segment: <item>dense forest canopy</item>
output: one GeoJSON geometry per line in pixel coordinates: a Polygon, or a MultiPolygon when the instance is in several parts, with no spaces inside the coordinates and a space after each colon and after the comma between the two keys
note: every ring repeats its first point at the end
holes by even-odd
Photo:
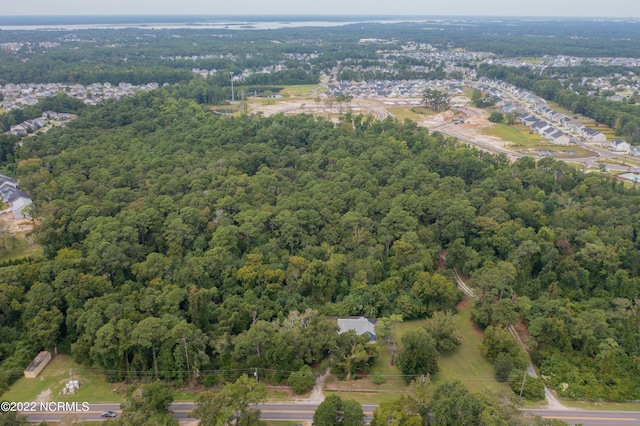
{"type": "Polygon", "coordinates": [[[210,377],[199,372],[260,367],[273,370],[271,381],[285,380],[289,372],[324,361],[335,345],[347,344],[327,317],[355,315],[378,317],[402,314],[405,319],[430,317],[436,311],[452,310],[460,297],[448,273],[436,269],[441,249],[447,249],[447,263],[470,275],[481,296],[474,310],[475,321],[485,327],[524,321],[535,340],[533,356],[551,385],[566,397],[623,400],[640,398],[637,360],[640,355],[640,316],[637,303],[640,290],[640,193],[604,175],[581,173],[562,162],[524,158],[510,164],[507,159],[472,149],[411,123],[346,114],[338,124],[308,115],[217,117],[168,88],[84,109],[78,121],[23,140],[8,168],[34,200],[40,223],[35,236],[45,247],[44,258],[0,269],[0,358],[3,388],[15,378],[35,351],[57,347],[86,365],[106,370],[113,380],[145,375],[177,379],[210,377]]]}

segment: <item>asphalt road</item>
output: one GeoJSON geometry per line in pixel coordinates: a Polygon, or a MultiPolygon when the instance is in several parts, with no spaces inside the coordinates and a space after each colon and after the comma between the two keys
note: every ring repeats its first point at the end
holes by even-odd
{"type": "MultiPolygon", "coordinates": [[[[559,419],[573,425],[579,424],[589,426],[636,425],[640,426],[640,412],[616,411],[566,410],[538,410],[528,409],[523,411],[532,415],[537,415],[547,418],[559,419]]],[[[311,420],[318,404],[296,403],[260,404],[263,420],[283,420],[300,421],[311,420]]],[[[120,404],[91,404],[88,412],[71,413],[67,412],[34,412],[26,413],[30,422],[51,421],[59,421],[65,416],[75,416],[80,420],[101,421],[101,412],[109,410],[120,413],[120,404]]],[[[196,405],[193,403],[174,403],[170,408],[177,419],[188,419],[191,412],[196,405]]],[[[368,418],[371,418],[375,405],[363,405],[363,409],[368,418]]]]}

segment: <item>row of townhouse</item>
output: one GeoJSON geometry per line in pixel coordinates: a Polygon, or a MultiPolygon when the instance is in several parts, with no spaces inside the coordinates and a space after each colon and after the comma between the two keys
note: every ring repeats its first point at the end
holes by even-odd
{"type": "Polygon", "coordinates": [[[367,98],[421,98],[425,90],[429,88],[436,88],[445,92],[450,95],[455,95],[463,93],[464,89],[462,83],[456,80],[449,80],[445,81],[437,80],[430,81],[422,80],[402,80],[398,81],[384,80],[385,81],[378,80],[374,81],[339,81],[334,83],[330,83],[327,87],[332,96],[344,95],[362,99],[367,98]]]}
{"type": "Polygon", "coordinates": [[[519,121],[524,125],[528,126],[534,131],[548,140],[552,143],[562,145],[566,145],[577,141],[568,134],[557,128],[548,122],[540,119],[537,117],[531,114],[524,113],[519,116],[519,121]]]}
{"type": "MultiPolygon", "coordinates": [[[[526,90],[499,80],[491,80],[484,77],[478,80],[480,84],[485,84],[497,89],[506,91],[510,93],[520,102],[519,106],[529,105],[530,114],[522,114],[521,118],[528,115],[532,117],[526,121],[531,121],[534,117],[536,121],[541,121],[552,127],[557,131],[552,134],[568,132],[574,133],[588,142],[599,143],[604,143],[608,140],[603,133],[591,128],[576,120],[573,120],[565,114],[554,110],[550,107],[544,99],[526,90]]],[[[547,128],[546,131],[551,131],[547,128]]]]}

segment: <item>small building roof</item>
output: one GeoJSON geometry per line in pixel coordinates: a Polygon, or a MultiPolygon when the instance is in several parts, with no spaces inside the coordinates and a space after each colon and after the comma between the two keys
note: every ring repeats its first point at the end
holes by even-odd
{"type": "Polygon", "coordinates": [[[349,330],[353,330],[359,335],[363,334],[368,333],[375,338],[375,329],[374,322],[364,317],[360,317],[358,318],[338,318],[339,333],[342,334],[349,330]]]}

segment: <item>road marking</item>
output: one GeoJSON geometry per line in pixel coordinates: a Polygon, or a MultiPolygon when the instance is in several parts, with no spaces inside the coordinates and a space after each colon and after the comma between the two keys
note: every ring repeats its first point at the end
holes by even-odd
{"type": "MultiPolygon", "coordinates": [[[[307,414],[311,413],[315,413],[315,410],[307,410],[303,411],[299,410],[260,410],[262,414],[263,413],[279,413],[286,414],[290,413],[295,414],[305,413],[307,414]]],[[[362,412],[366,415],[371,415],[374,413],[371,411],[364,411],[362,412]]]]}
{"type": "Polygon", "coordinates": [[[633,418],[617,418],[595,417],[581,417],[561,416],[540,416],[545,419],[578,420],[590,420],[611,421],[630,422],[636,421],[639,419],[633,418]]]}
{"type": "MultiPolygon", "coordinates": [[[[21,414],[100,414],[108,410],[103,410],[101,411],[26,411],[18,412],[21,414]]],[[[110,410],[119,413],[122,411],[118,411],[110,410]]]]}

